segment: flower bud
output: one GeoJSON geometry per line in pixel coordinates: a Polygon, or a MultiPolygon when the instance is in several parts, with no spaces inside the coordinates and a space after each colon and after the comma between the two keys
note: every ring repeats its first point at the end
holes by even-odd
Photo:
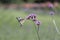
{"type": "Polygon", "coordinates": [[[38,27],[41,23],[40,21],[36,20],[35,23],[38,27]]]}

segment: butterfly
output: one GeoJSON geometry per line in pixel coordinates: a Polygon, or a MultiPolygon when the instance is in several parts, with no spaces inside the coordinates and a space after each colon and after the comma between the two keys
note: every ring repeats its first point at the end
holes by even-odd
{"type": "Polygon", "coordinates": [[[22,26],[25,21],[26,20],[20,17],[16,17],[16,18],[20,24],[22,26]]]}

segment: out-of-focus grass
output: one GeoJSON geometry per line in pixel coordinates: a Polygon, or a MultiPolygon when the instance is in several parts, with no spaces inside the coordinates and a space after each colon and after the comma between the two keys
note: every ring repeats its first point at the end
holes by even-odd
{"type": "MultiPolygon", "coordinates": [[[[5,9],[0,9],[0,40],[39,40],[37,38],[36,31],[34,27],[35,26],[32,21],[28,20],[25,22],[22,28],[20,26],[16,19],[16,17],[20,17],[19,16],[23,18],[25,18],[29,13],[29,12],[25,12],[22,10],[10,10],[12,9],[8,10],[10,9],[4,10],[5,9]]],[[[51,21],[49,21],[50,16],[49,15],[44,13],[43,15],[41,12],[38,12],[37,14],[36,12],[38,20],[42,21],[41,22],[39,36],[40,34],[40,39],[43,40],[60,40],[60,34],[57,33],[54,26],[51,19],[51,21]],[[51,25],[48,24],[51,23],[51,25]],[[50,26],[50,27],[49,28],[49,26],[50,26]]],[[[54,18],[55,19],[59,30],[60,30],[60,17],[59,19],[60,16],[59,15],[55,15],[54,18]]],[[[30,13],[31,13],[32,12],[30,12],[30,13]]]]}

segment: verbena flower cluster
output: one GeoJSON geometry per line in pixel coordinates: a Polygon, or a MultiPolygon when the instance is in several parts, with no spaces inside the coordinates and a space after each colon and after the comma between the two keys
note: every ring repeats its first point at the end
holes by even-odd
{"type": "Polygon", "coordinates": [[[26,19],[29,20],[31,19],[38,27],[40,25],[40,21],[36,19],[38,18],[37,17],[36,14],[32,13],[33,14],[29,14],[26,19]]]}
{"type": "Polygon", "coordinates": [[[20,17],[16,17],[16,18],[20,24],[22,22],[25,20],[32,20],[38,27],[40,25],[40,21],[36,19],[38,18],[37,17],[35,13],[33,13],[29,14],[25,19],[23,19],[20,17]]]}

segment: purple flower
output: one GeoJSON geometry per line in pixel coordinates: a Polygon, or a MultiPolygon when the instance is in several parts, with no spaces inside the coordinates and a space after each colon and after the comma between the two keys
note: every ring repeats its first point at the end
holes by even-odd
{"type": "Polygon", "coordinates": [[[53,8],[53,4],[48,4],[48,8],[53,8]]]}
{"type": "Polygon", "coordinates": [[[36,18],[36,14],[32,13],[31,16],[32,19],[36,18]]]}
{"type": "Polygon", "coordinates": [[[26,19],[31,19],[31,15],[32,14],[28,15],[26,19]]]}
{"type": "Polygon", "coordinates": [[[38,27],[41,23],[40,21],[36,20],[35,23],[38,27]]]}
{"type": "Polygon", "coordinates": [[[53,15],[54,15],[54,11],[52,11],[48,14],[53,15]]]}
{"type": "Polygon", "coordinates": [[[30,14],[27,16],[27,19],[35,19],[36,18],[36,14],[32,14],[34,13],[30,14]]]}

